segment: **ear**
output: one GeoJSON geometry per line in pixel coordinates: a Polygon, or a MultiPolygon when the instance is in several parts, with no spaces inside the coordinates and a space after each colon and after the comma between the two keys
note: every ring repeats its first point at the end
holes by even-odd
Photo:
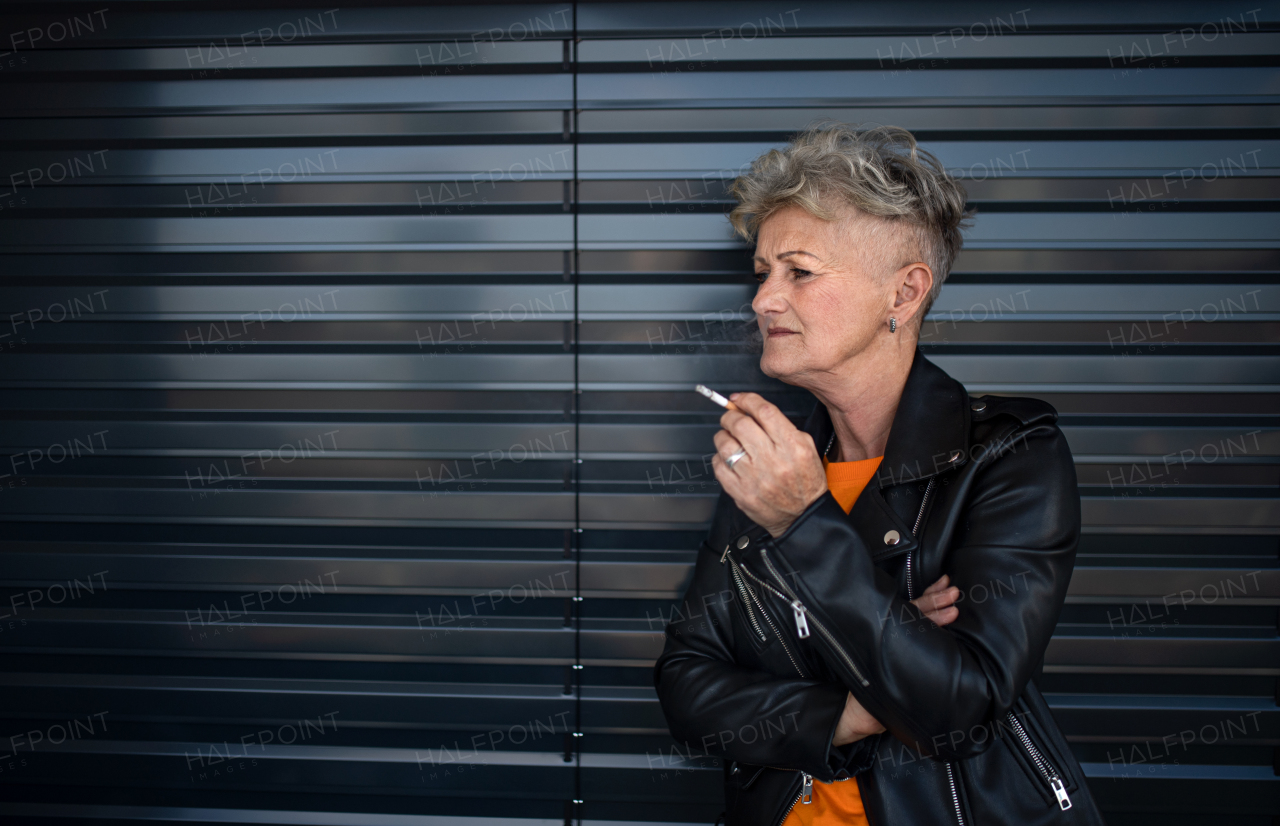
{"type": "Polygon", "coordinates": [[[900,268],[894,275],[893,280],[897,285],[893,306],[894,314],[900,325],[906,326],[920,311],[933,285],[933,273],[927,263],[915,262],[900,268]]]}

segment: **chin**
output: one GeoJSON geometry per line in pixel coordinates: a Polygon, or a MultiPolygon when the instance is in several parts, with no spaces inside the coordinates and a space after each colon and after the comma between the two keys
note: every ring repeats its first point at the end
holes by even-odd
{"type": "Polygon", "coordinates": [[[777,353],[771,354],[767,352],[761,357],[759,365],[762,372],[768,377],[790,383],[789,378],[797,373],[796,365],[792,364],[790,359],[782,358],[777,353]]]}

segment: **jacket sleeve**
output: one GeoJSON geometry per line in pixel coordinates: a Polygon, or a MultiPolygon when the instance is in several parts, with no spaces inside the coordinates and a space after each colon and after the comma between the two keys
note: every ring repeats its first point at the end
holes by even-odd
{"type": "Polygon", "coordinates": [[[930,524],[930,529],[950,533],[945,570],[962,593],[957,621],[942,629],[923,619],[898,593],[898,582],[872,563],[872,551],[883,549],[883,525],[869,529],[848,518],[828,492],[808,508],[785,533],[765,546],[780,578],[787,579],[812,616],[829,631],[811,636],[835,672],[841,675],[854,695],[896,738],[924,753],[947,761],[968,758],[985,750],[995,740],[993,726],[1014,704],[1046,650],[1070,581],[1079,532],[1079,502],[1073,462],[1065,438],[1055,425],[1042,425],[1022,432],[1009,450],[956,474],[946,495],[962,502],[950,524],[930,524]],[[849,656],[860,673],[852,673],[839,649],[849,656]]]}
{"type": "Polygon", "coordinates": [[[734,597],[715,551],[704,543],[698,556],[693,580],[666,629],[665,647],[655,666],[655,686],[672,736],[693,751],[702,751],[746,764],[802,770],[825,782],[869,767],[873,757],[875,737],[840,748],[830,746],[845,703],[846,689],[837,683],[781,677],[735,664],[732,652],[731,604],[734,597]]]}

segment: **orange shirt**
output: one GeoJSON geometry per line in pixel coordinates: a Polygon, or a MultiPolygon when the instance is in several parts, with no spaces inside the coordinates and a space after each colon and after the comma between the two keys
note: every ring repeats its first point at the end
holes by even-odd
{"type": "MultiPolygon", "coordinates": [[[[855,826],[868,826],[856,778],[829,783],[814,780],[811,804],[797,802],[785,820],[782,826],[831,826],[851,824],[855,826]]],[[[823,459],[829,489],[840,506],[848,513],[859,495],[874,476],[883,456],[861,461],[830,463],[823,459]]]]}

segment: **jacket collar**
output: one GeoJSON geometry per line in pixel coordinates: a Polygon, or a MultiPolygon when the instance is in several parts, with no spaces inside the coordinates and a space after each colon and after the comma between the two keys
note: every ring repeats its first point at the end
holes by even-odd
{"type": "MultiPolygon", "coordinates": [[[[969,451],[970,411],[965,387],[931,362],[917,349],[893,421],[885,453],[877,474],[880,488],[916,481],[965,464],[969,451]]],[[[802,429],[812,435],[820,453],[833,433],[833,426],[826,406],[818,402],[802,429]]]]}

